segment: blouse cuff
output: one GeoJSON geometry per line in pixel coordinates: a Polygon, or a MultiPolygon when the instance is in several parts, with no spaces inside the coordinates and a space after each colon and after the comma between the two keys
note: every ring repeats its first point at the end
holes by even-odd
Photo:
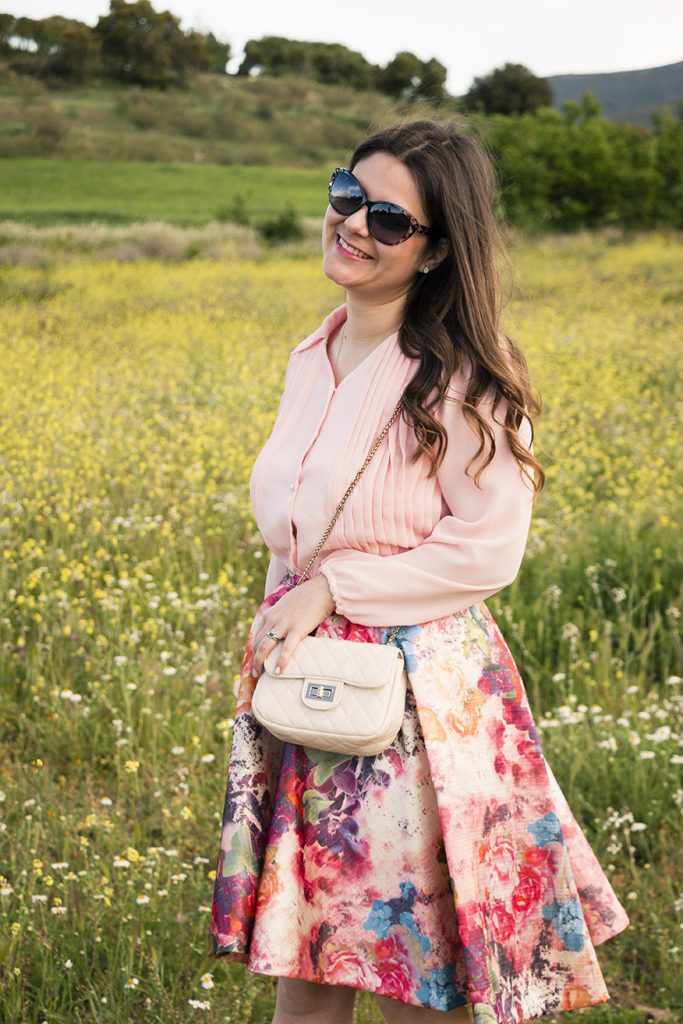
{"type": "Polygon", "coordinates": [[[334,572],[326,562],[321,567],[319,571],[326,578],[335,603],[335,609],[338,614],[347,617],[345,612],[341,606],[339,592],[338,582],[334,572]]]}

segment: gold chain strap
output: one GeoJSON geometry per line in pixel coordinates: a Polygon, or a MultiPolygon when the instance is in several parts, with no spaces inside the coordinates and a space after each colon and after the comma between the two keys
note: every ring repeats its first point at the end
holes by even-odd
{"type": "MultiPolygon", "coordinates": [[[[378,448],[385,435],[401,410],[402,399],[397,405],[390,419],[376,439],[362,466],[347,489],[338,506],[334,516],[318,544],[306,567],[295,585],[298,586],[305,578],[311,566],[332,530],[345,502],[378,448]]],[[[387,641],[387,645],[393,641],[401,627],[397,625],[387,641]]]]}

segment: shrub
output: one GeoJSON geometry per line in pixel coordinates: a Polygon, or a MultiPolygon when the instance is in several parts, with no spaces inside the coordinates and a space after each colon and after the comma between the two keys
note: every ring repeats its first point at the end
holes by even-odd
{"type": "Polygon", "coordinates": [[[214,132],[214,121],[211,116],[201,113],[189,110],[178,111],[178,114],[171,119],[172,127],[181,134],[191,138],[209,138],[213,136],[214,132]]]}
{"type": "Polygon", "coordinates": [[[262,221],[258,226],[259,232],[266,241],[271,242],[287,241],[304,238],[304,230],[298,212],[294,206],[290,204],[278,216],[262,221]]]}
{"type": "Polygon", "coordinates": [[[180,261],[185,259],[187,250],[187,241],[182,231],[164,223],[152,223],[143,227],[140,233],[139,243],[143,255],[151,259],[158,259],[170,261],[180,261]]]}
{"type": "Polygon", "coordinates": [[[134,126],[140,129],[147,129],[160,126],[160,121],[159,110],[145,98],[140,98],[130,105],[127,111],[129,119],[134,126]]]}
{"type": "Polygon", "coordinates": [[[44,150],[53,150],[66,139],[69,133],[69,128],[63,115],[59,109],[52,104],[47,103],[34,106],[26,111],[26,124],[29,134],[35,138],[44,150]]]}
{"type": "Polygon", "coordinates": [[[219,105],[214,109],[211,115],[213,124],[212,134],[216,137],[224,139],[232,139],[238,136],[241,125],[241,121],[239,113],[235,110],[234,105],[227,100],[221,100],[219,105]]]}
{"type": "Polygon", "coordinates": [[[222,222],[230,222],[243,225],[248,225],[250,221],[245,197],[240,194],[236,194],[233,199],[232,202],[218,208],[215,213],[215,219],[222,222]]]}

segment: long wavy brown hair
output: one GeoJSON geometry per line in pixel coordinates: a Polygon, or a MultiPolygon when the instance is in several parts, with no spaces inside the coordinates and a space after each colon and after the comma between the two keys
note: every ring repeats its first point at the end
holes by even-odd
{"type": "Polygon", "coordinates": [[[354,149],[349,169],[378,150],[395,156],[412,172],[429,222],[450,242],[448,255],[427,275],[417,272],[407,295],[398,341],[405,356],[420,360],[419,368],[404,391],[401,415],[412,423],[418,445],[412,461],[426,454],[432,462],[429,478],[435,474],[445,454],[448,441],[446,430],[429,411],[443,402],[453,375],[469,362],[471,370],[463,403],[463,415],[480,440],[478,450],[466,467],[466,472],[484,449],[484,433],[490,440],[490,452],[474,478],[475,484],[495,454],[495,441],[492,430],[476,408],[484,396],[491,399],[493,416],[502,398],[507,403],[504,425],[511,450],[534,489],[534,501],[545,484],[545,473],[534,455],[520,442],[519,427],[525,415],[529,421],[533,445],[533,418],[541,413],[541,403],[532,392],[526,359],[517,344],[499,329],[504,304],[498,258],[511,270],[495,213],[500,191],[492,161],[483,145],[469,135],[453,119],[443,122],[428,119],[399,123],[373,132],[354,149]],[[427,404],[427,398],[436,387],[438,394],[427,404]]]}

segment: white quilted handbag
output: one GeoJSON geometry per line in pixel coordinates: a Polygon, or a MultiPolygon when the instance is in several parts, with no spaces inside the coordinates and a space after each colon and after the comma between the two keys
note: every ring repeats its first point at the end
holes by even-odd
{"type": "MultiPolygon", "coordinates": [[[[265,657],[263,668],[252,697],[251,709],[256,719],[274,735],[283,740],[333,752],[359,756],[378,754],[389,746],[399,731],[403,718],[408,679],[402,650],[392,643],[400,627],[395,628],[385,644],[357,642],[331,637],[307,636],[300,641],[289,662],[279,676],[274,674],[281,650],[280,643],[265,657]]],[[[342,499],[331,522],[295,586],[303,581],[334,525],[345,502],[400,410],[399,402],[342,499]]]]}
{"type": "Polygon", "coordinates": [[[320,749],[353,755],[374,755],[387,748],[396,736],[403,719],[406,691],[406,675],[402,651],[394,645],[347,641],[339,638],[308,636],[300,641],[290,661],[279,676],[273,673],[280,653],[280,643],[266,657],[263,671],[252,697],[252,711],[260,722],[280,739],[320,749]]]}

